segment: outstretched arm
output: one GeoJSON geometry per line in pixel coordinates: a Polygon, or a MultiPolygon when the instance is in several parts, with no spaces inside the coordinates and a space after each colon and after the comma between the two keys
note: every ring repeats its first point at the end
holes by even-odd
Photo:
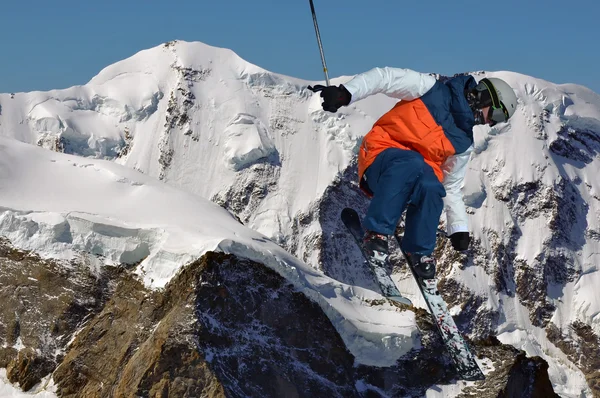
{"type": "Polygon", "coordinates": [[[420,97],[432,88],[436,81],[435,77],[431,75],[417,72],[409,69],[384,67],[385,68],[375,68],[355,76],[354,78],[344,85],[351,95],[351,99],[350,103],[352,103],[378,93],[382,93],[388,96],[402,100],[412,100],[420,97]]]}

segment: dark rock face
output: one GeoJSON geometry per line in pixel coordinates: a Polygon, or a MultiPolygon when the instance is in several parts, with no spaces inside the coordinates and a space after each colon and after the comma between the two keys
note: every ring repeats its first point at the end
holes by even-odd
{"type": "Polygon", "coordinates": [[[546,329],[547,337],[567,355],[572,362],[577,364],[584,373],[589,386],[595,396],[600,396],[600,337],[594,332],[590,326],[582,322],[577,321],[570,325],[569,329],[565,330],[559,330],[554,324],[550,324],[546,329]]]}
{"type": "Polygon", "coordinates": [[[200,325],[198,339],[200,350],[209,361],[210,366],[221,380],[228,381],[224,386],[227,397],[313,397],[318,396],[347,397],[358,396],[353,379],[353,358],[319,306],[294,290],[280,275],[259,264],[225,255],[212,254],[204,258],[203,269],[197,288],[196,311],[200,325]]]}
{"type": "MultiPolygon", "coordinates": [[[[159,179],[165,180],[173,160],[176,156],[172,141],[174,136],[181,133],[186,137],[190,137],[194,143],[200,141],[200,131],[192,125],[192,116],[194,108],[197,106],[197,99],[191,90],[195,84],[203,82],[212,75],[212,68],[195,69],[188,67],[184,67],[176,65],[172,65],[172,69],[177,73],[177,85],[170,93],[165,116],[164,129],[158,142],[159,156],[158,162],[160,167],[159,179]]],[[[169,49],[176,55],[175,41],[164,44],[164,48],[169,49]]],[[[157,108],[158,102],[154,103],[152,112],[157,108]]]]}
{"type": "Polygon", "coordinates": [[[454,317],[456,323],[463,332],[478,339],[492,335],[498,322],[500,315],[497,311],[493,311],[482,306],[485,302],[486,298],[477,295],[456,280],[451,278],[445,278],[438,283],[438,288],[443,296],[449,308],[459,305],[461,309],[460,313],[454,317]]]}
{"type": "MultiPolygon", "coordinates": [[[[432,384],[452,383],[455,374],[438,335],[429,314],[425,310],[414,309],[421,334],[421,349],[415,349],[389,368],[356,366],[342,339],[319,306],[297,291],[280,275],[261,264],[220,253],[209,253],[187,266],[161,291],[149,291],[125,269],[107,268],[99,275],[89,273],[87,264],[72,264],[71,269],[12,249],[6,241],[0,252],[1,299],[12,300],[0,313],[0,360],[10,379],[26,390],[51,372],[60,397],[248,397],[310,397],[321,396],[344,397],[421,397],[432,384]],[[31,316],[25,310],[12,311],[27,302],[31,316]]],[[[547,373],[540,359],[527,358],[512,347],[475,342],[473,350],[493,363],[495,373],[474,388],[479,396],[499,396],[501,391],[512,391],[520,386],[546,385],[547,373]]]]}
{"type": "Polygon", "coordinates": [[[561,179],[553,186],[545,186],[538,182],[531,182],[512,186],[504,185],[494,189],[495,198],[505,202],[517,223],[511,225],[508,231],[510,238],[506,244],[493,231],[488,231],[488,238],[492,248],[491,267],[494,273],[497,291],[512,296],[516,293],[520,300],[530,311],[530,319],[535,326],[545,327],[555,311],[555,306],[548,294],[549,287],[560,288],[576,278],[579,272],[575,264],[575,253],[581,249],[585,243],[587,224],[586,218],[589,207],[582,198],[577,186],[580,182],[561,179]],[[536,218],[542,216],[548,220],[548,226],[552,231],[551,237],[544,242],[544,249],[531,264],[516,258],[516,247],[521,235],[519,224],[527,220],[536,218]]]}
{"type": "Polygon", "coordinates": [[[526,398],[559,397],[554,392],[547,373],[548,365],[544,360],[538,357],[528,358],[525,353],[511,346],[502,344],[494,337],[479,341],[476,345],[479,355],[493,361],[493,370],[486,376],[486,380],[473,386],[466,387],[456,398],[511,398],[515,397],[526,398]]]}
{"type": "Polygon", "coordinates": [[[561,156],[577,163],[580,162],[586,164],[592,163],[594,157],[600,153],[600,136],[597,132],[585,127],[581,128],[575,125],[564,125],[558,133],[558,138],[550,143],[550,150],[557,155],[561,156]]]}
{"type": "Polygon", "coordinates": [[[19,384],[24,391],[29,390],[48,374],[53,373],[58,395],[67,397],[160,396],[195,397],[199,396],[224,397],[222,388],[197,350],[194,316],[194,279],[186,279],[185,271],[165,292],[149,292],[134,278],[121,269],[105,267],[99,273],[92,273],[88,264],[74,262],[68,265],[42,260],[34,255],[13,249],[5,239],[0,244],[0,366],[6,368],[9,381],[19,384]]]}
{"type": "Polygon", "coordinates": [[[110,283],[112,270],[108,268],[97,276],[91,273],[87,265],[73,263],[69,268],[51,261],[45,261],[34,255],[13,249],[7,240],[1,239],[0,247],[0,368],[7,368],[8,379],[14,383],[18,383],[24,390],[28,390],[53,371],[64,355],[63,350],[72,336],[88,316],[92,315],[102,307],[110,294],[110,283]]]}
{"type": "Polygon", "coordinates": [[[263,203],[263,200],[270,194],[277,191],[281,172],[281,168],[278,161],[270,162],[269,159],[264,159],[264,161],[239,171],[235,183],[230,186],[225,190],[214,196],[211,200],[229,211],[243,224],[247,224],[263,203]]]}
{"type": "MultiPolygon", "coordinates": [[[[353,381],[353,358],[320,307],[295,290],[280,276],[262,265],[221,254],[209,253],[201,260],[189,265],[161,292],[149,292],[132,276],[116,272],[101,285],[94,276],[85,284],[77,278],[83,289],[63,299],[66,304],[57,308],[29,302],[34,296],[45,297],[38,292],[17,297],[42,310],[28,318],[22,312],[19,322],[12,320],[14,303],[0,314],[0,339],[8,348],[1,349],[2,368],[7,366],[9,379],[27,391],[52,371],[59,396],[69,397],[136,396],[218,397],[227,396],[358,396],[353,381]],[[94,308],[74,312],[78,301],[90,301],[97,295],[94,308]],[[47,327],[40,315],[54,321],[62,310],[66,323],[47,327]],[[55,345],[35,354],[45,341],[55,341],[55,345]],[[18,337],[26,348],[12,348],[18,337]],[[98,293],[93,290],[93,285],[104,286],[98,293]],[[56,358],[55,351],[65,352],[56,358]]],[[[27,275],[35,275],[44,290],[51,288],[69,291],[75,287],[73,275],[56,264],[27,259],[28,254],[7,249],[2,252],[3,290],[7,299],[19,284],[23,288],[27,275]],[[50,274],[48,269],[58,272],[52,279],[39,277],[43,271],[50,274]],[[24,270],[22,276],[16,271],[17,267],[24,270]]]]}
{"type": "Polygon", "coordinates": [[[166,396],[189,397],[224,397],[223,389],[201,354],[196,349],[196,322],[193,309],[196,275],[192,274],[195,268],[190,267],[183,272],[162,292],[149,292],[134,278],[125,275],[119,282],[114,294],[104,308],[78,334],[63,361],[53,374],[60,396],[68,397],[89,396],[132,396],[153,397],[166,396]]]}
{"type": "Polygon", "coordinates": [[[538,357],[532,358],[527,358],[523,352],[518,355],[514,364],[511,368],[508,375],[508,381],[506,387],[501,390],[497,397],[544,397],[559,397],[554,392],[547,373],[548,365],[546,361],[538,357]]]}

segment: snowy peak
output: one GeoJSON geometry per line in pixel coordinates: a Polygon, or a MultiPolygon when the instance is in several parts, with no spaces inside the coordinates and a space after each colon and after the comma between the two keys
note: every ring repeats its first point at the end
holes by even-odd
{"type": "Polygon", "coordinates": [[[171,41],[159,46],[141,51],[126,59],[106,67],[96,76],[90,80],[89,85],[104,85],[116,79],[126,78],[130,75],[151,75],[157,77],[159,82],[164,82],[173,70],[179,70],[186,69],[190,70],[203,71],[207,74],[212,71],[211,65],[216,66],[216,69],[221,77],[238,77],[247,74],[268,72],[267,71],[242,59],[230,49],[221,48],[210,46],[200,42],[171,41]]]}
{"type": "Polygon", "coordinates": [[[199,43],[171,42],[148,50],[142,51],[127,59],[116,63],[104,69],[86,85],[45,92],[22,93],[2,96],[5,124],[17,122],[3,133],[27,142],[60,149],[68,153],[115,159],[126,138],[125,129],[133,132],[129,125],[146,120],[157,111],[158,103],[185,81],[192,83],[206,80],[211,76],[221,82],[236,80],[250,74],[267,72],[245,61],[230,50],[215,48],[199,43]]]}
{"type": "MultiPolygon", "coordinates": [[[[172,42],[140,53],[106,68],[86,85],[44,93],[31,93],[0,97],[3,108],[0,134],[56,151],[82,156],[115,160],[130,167],[180,186],[209,199],[221,193],[224,187],[234,186],[241,170],[263,163],[277,174],[283,157],[291,157],[285,153],[292,144],[281,140],[281,136],[292,135],[302,129],[307,117],[307,105],[311,97],[300,80],[280,77],[243,60],[229,50],[215,48],[199,43],[172,42]]],[[[318,152],[326,137],[321,138],[308,147],[298,141],[292,146],[318,152]]],[[[332,175],[328,173],[318,184],[323,191],[332,175]]],[[[266,225],[261,229],[270,235],[274,234],[270,226],[266,225]]],[[[309,187],[308,192],[315,192],[315,187],[309,187]]],[[[316,161],[312,166],[317,170],[319,166],[316,161]]]]}
{"type": "MultiPolygon", "coordinates": [[[[222,250],[269,265],[322,307],[359,363],[388,367],[416,345],[415,318],[388,306],[374,308],[365,304],[381,298],[355,244],[339,224],[339,211],[348,205],[364,212],[368,203],[356,186],[356,148],[377,118],[395,104],[395,100],[377,94],[332,114],[321,110],[319,96],[305,89],[309,82],[268,72],[239,58],[234,52],[197,43],[172,42],[144,51],[104,69],[86,85],[51,91],[0,95],[1,206],[0,232],[16,245],[52,256],[81,253],[107,263],[136,263],[137,270],[150,287],[164,286],[186,262],[209,250],[222,250]],[[246,228],[209,200],[232,212],[246,228]]],[[[518,92],[519,108],[508,124],[474,129],[475,147],[465,181],[465,196],[474,242],[469,255],[458,255],[443,241],[438,252],[442,291],[464,329],[474,341],[497,335],[500,342],[524,350],[529,357],[540,356],[549,363],[550,378],[556,391],[564,396],[591,395],[585,376],[594,383],[596,340],[600,333],[600,306],[595,289],[600,283],[600,181],[597,176],[600,159],[600,95],[578,85],[558,85],[528,76],[504,71],[474,74],[478,80],[485,76],[504,78],[518,92]],[[579,342],[570,347],[560,341],[579,342]]],[[[414,282],[401,265],[393,275],[401,291],[421,307],[414,282]]],[[[346,82],[350,77],[339,77],[332,84],[346,82]]]]}

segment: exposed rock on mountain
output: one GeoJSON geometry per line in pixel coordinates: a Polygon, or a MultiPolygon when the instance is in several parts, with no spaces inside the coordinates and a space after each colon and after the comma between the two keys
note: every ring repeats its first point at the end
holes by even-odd
{"type": "MultiPolygon", "coordinates": [[[[207,397],[288,396],[302,397],[329,396],[335,397],[422,396],[431,384],[450,382],[455,375],[446,357],[438,355],[443,346],[426,311],[416,310],[424,349],[416,350],[388,368],[358,366],[334,327],[319,306],[294,289],[285,279],[263,265],[229,255],[209,253],[199,260],[186,266],[161,292],[148,290],[123,268],[104,268],[99,275],[87,275],[85,264],[73,263],[69,272],[53,263],[14,249],[4,240],[1,252],[3,294],[12,294],[11,311],[0,312],[0,323],[4,328],[0,358],[10,380],[27,391],[51,373],[60,397],[147,396],[207,397]],[[30,312],[24,304],[45,310],[30,312]]],[[[525,391],[523,397],[534,397],[542,391],[552,392],[543,359],[525,357],[524,353],[496,342],[494,351],[483,341],[476,348],[494,370],[486,382],[463,392],[476,391],[479,397],[511,396],[509,391],[525,391]]]]}
{"type": "MultiPolygon", "coordinates": [[[[47,92],[0,94],[0,236],[11,239],[14,248],[3,242],[0,257],[0,366],[10,381],[28,389],[51,376],[58,395],[121,395],[242,396],[246,395],[421,396],[426,393],[471,396],[549,395],[551,389],[565,398],[600,395],[597,368],[600,305],[597,299],[600,256],[600,96],[581,86],[556,84],[510,72],[476,72],[475,77],[502,77],[516,89],[520,105],[508,123],[474,129],[475,140],[464,188],[472,242],[468,253],[457,253],[441,238],[436,253],[441,291],[459,325],[473,345],[488,375],[487,382],[466,386],[455,381],[453,371],[428,321],[423,302],[400,254],[394,253],[390,271],[400,290],[416,303],[414,309],[398,308],[380,300],[379,289],[356,246],[339,221],[340,210],[349,205],[364,214],[369,202],[356,185],[356,149],[376,119],[397,101],[377,94],[332,113],[321,111],[319,97],[305,88],[310,82],[271,73],[239,58],[234,52],[197,43],[170,42],[107,67],[85,85],[47,92]],[[239,225],[219,206],[201,206],[201,200],[217,203],[248,228],[239,225]],[[224,217],[205,217],[198,209],[224,217]],[[62,183],[77,175],[76,184],[62,183]],[[238,255],[213,254],[218,250],[238,255]]],[[[332,84],[345,83],[351,77],[339,77],[332,84]]]]}
{"type": "Polygon", "coordinates": [[[87,264],[75,262],[65,267],[52,261],[45,261],[33,254],[16,250],[4,238],[0,242],[0,333],[0,368],[7,368],[7,375],[10,380],[18,383],[25,390],[29,390],[45,376],[52,372],[57,365],[62,361],[68,342],[85,321],[101,309],[111,294],[114,269],[106,268],[95,273],[87,264]]]}

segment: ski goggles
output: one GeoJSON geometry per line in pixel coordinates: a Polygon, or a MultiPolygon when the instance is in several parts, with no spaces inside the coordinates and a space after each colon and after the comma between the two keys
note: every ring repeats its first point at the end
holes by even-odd
{"type": "Polygon", "coordinates": [[[476,124],[486,124],[487,119],[489,125],[493,126],[499,123],[505,122],[508,118],[508,116],[506,112],[499,109],[494,109],[491,105],[488,111],[487,118],[484,114],[482,109],[477,109],[473,112],[476,124]]]}
{"type": "Polygon", "coordinates": [[[490,107],[487,117],[487,119],[491,121],[490,126],[493,126],[498,123],[506,122],[509,118],[508,112],[504,104],[500,100],[491,82],[487,78],[483,78],[472,91],[475,98],[476,105],[479,110],[480,115],[475,114],[476,121],[483,124],[486,120],[480,108],[490,107]]]}

